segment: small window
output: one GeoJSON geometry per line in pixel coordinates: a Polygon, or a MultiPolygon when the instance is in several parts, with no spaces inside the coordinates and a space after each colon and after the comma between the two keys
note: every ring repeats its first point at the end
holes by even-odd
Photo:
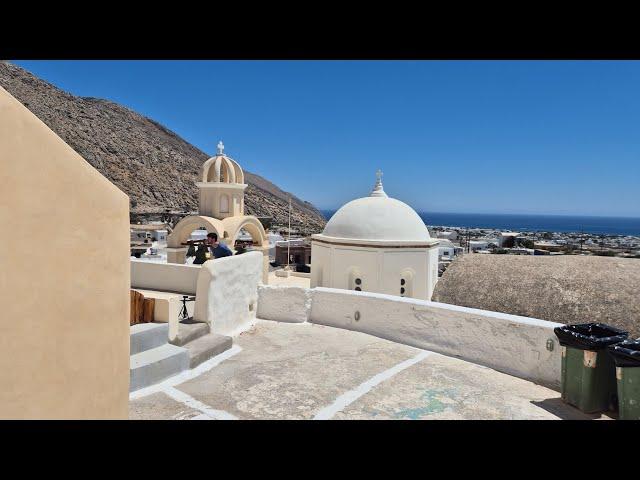
{"type": "Polygon", "coordinates": [[[359,287],[355,287],[355,291],[361,291],[361,288],[359,287]]]}
{"type": "Polygon", "coordinates": [[[401,284],[403,287],[405,284],[405,279],[401,279],[400,285],[401,284]]]}
{"type": "Polygon", "coordinates": [[[400,291],[401,295],[404,295],[405,291],[405,288],[403,287],[401,287],[400,291]]]}
{"type": "Polygon", "coordinates": [[[355,280],[355,284],[357,285],[361,285],[361,280],[360,278],[356,278],[355,280]]]}
{"type": "Polygon", "coordinates": [[[227,195],[222,195],[220,198],[220,212],[223,213],[229,213],[229,199],[227,195]]]}

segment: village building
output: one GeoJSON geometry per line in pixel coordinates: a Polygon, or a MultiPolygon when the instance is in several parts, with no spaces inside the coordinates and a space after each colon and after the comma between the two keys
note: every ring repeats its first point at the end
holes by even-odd
{"type": "Polygon", "coordinates": [[[456,231],[438,231],[436,234],[436,238],[441,239],[445,239],[450,241],[454,241],[458,240],[459,236],[458,232],[456,231]]]}
{"type": "Polygon", "coordinates": [[[289,240],[277,241],[275,249],[275,262],[279,265],[294,265],[303,266],[311,264],[311,245],[306,239],[293,239],[289,240]]]}
{"type": "Polygon", "coordinates": [[[498,246],[501,248],[510,248],[515,246],[516,240],[520,237],[520,233],[516,232],[501,232],[498,238],[498,246]]]}
{"type": "Polygon", "coordinates": [[[275,261],[276,255],[276,247],[277,243],[284,240],[284,237],[278,233],[269,231],[267,233],[267,237],[269,244],[269,259],[271,262],[275,261]]]}

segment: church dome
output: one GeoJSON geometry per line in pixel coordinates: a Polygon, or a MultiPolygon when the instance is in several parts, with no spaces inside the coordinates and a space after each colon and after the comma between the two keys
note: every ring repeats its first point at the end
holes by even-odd
{"type": "Polygon", "coordinates": [[[217,148],[218,148],[217,155],[208,159],[203,165],[201,169],[201,181],[205,183],[223,183],[244,184],[244,174],[242,169],[236,161],[224,154],[224,145],[219,141],[217,148]]]}
{"type": "Polygon", "coordinates": [[[381,173],[378,171],[378,180],[370,196],[357,199],[349,202],[343,206],[334,214],[326,225],[322,235],[327,237],[360,240],[412,242],[420,242],[429,241],[430,237],[427,227],[417,213],[408,205],[401,201],[388,197],[382,188],[381,173]]]}

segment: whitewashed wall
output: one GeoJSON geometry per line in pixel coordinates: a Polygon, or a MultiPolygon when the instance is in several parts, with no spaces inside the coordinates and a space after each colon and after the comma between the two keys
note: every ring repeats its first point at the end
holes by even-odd
{"type": "Polygon", "coordinates": [[[322,288],[313,289],[310,322],[364,332],[383,338],[456,357],[555,388],[560,386],[560,349],[552,329],[560,324],[541,320],[414,299],[406,299],[382,294],[360,293],[322,288]],[[553,342],[553,351],[547,350],[546,345],[550,338],[553,342]],[[359,321],[354,319],[359,311],[359,321]]]}
{"type": "Polygon", "coordinates": [[[241,255],[226,257],[206,262],[200,267],[200,271],[197,281],[197,289],[194,314],[194,319],[210,323],[212,332],[225,335],[233,335],[249,327],[253,322],[256,316],[258,297],[257,289],[262,280],[263,266],[263,254],[259,252],[248,252],[241,255]]]}
{"type": "Polygon", "coordinates": [[[496,370],[558,389],[560,384],[560,347],[552,329],[560,324],[542,320],[427,301],[366,292],[358,292],[320,287],[308,290],[297,287],[282,287],[260,286],[258,318],[281,321],[304,321],[367,333],[378,337],[459,358],[492,368],[496,370]],[[552,340],[552,351],[547,350],[547,340],[552,340]]]}
{"type": "Polygon", "coordinates": [[[258,306],[257,315],[259,319],[282,321],[280,322],[300,323],[308,321],[311,308],[311,290],[306,288],[298,287],[276,286],[260,285],[258,288],[258,306]]]}
{"type": "Polygon", "coordinates": [[[131,287],[135,288],[168,292],[173,292],[194,295],[196,295],[197,281],[201,268],[199,265],[185,265],[169,263],[158,263],[132,259],[130,267],[131,269],[131,287]]]}
{"type": "Polygon", "coordinates": [[[400,282],[403,272],[410,270],[412,279],[411,294],[412,298],[430,299],[437,281],[438,253],[437,245],[430,248],[407,248],[397,249],[377,247],[357,246],[327,245],[312,240],[312,261],[310,287],[326,287],[350,290],[354,289],[351,280],[352,272],[357,271],[357,277],[361,279],[362,291],[400,295],[402,286],[400,282]]]}

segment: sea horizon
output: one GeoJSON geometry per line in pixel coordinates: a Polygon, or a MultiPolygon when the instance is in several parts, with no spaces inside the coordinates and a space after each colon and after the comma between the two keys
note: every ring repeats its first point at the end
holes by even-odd
{"type": "MultiPolygon", "coordinates": [[[[464,228],[477,228],[524,231],[529,232],[587,233],[591,234],[633,236],[640,236],[640,217],[570,215],[556,214],[516,214],[504,213],[500,214],[472,213],[428,212],[417,212],[428,227],[437,226],[442,226],[464,228]]],[[[338,209],[325,209],[320,211],[328,221],[338,209]]]]}

